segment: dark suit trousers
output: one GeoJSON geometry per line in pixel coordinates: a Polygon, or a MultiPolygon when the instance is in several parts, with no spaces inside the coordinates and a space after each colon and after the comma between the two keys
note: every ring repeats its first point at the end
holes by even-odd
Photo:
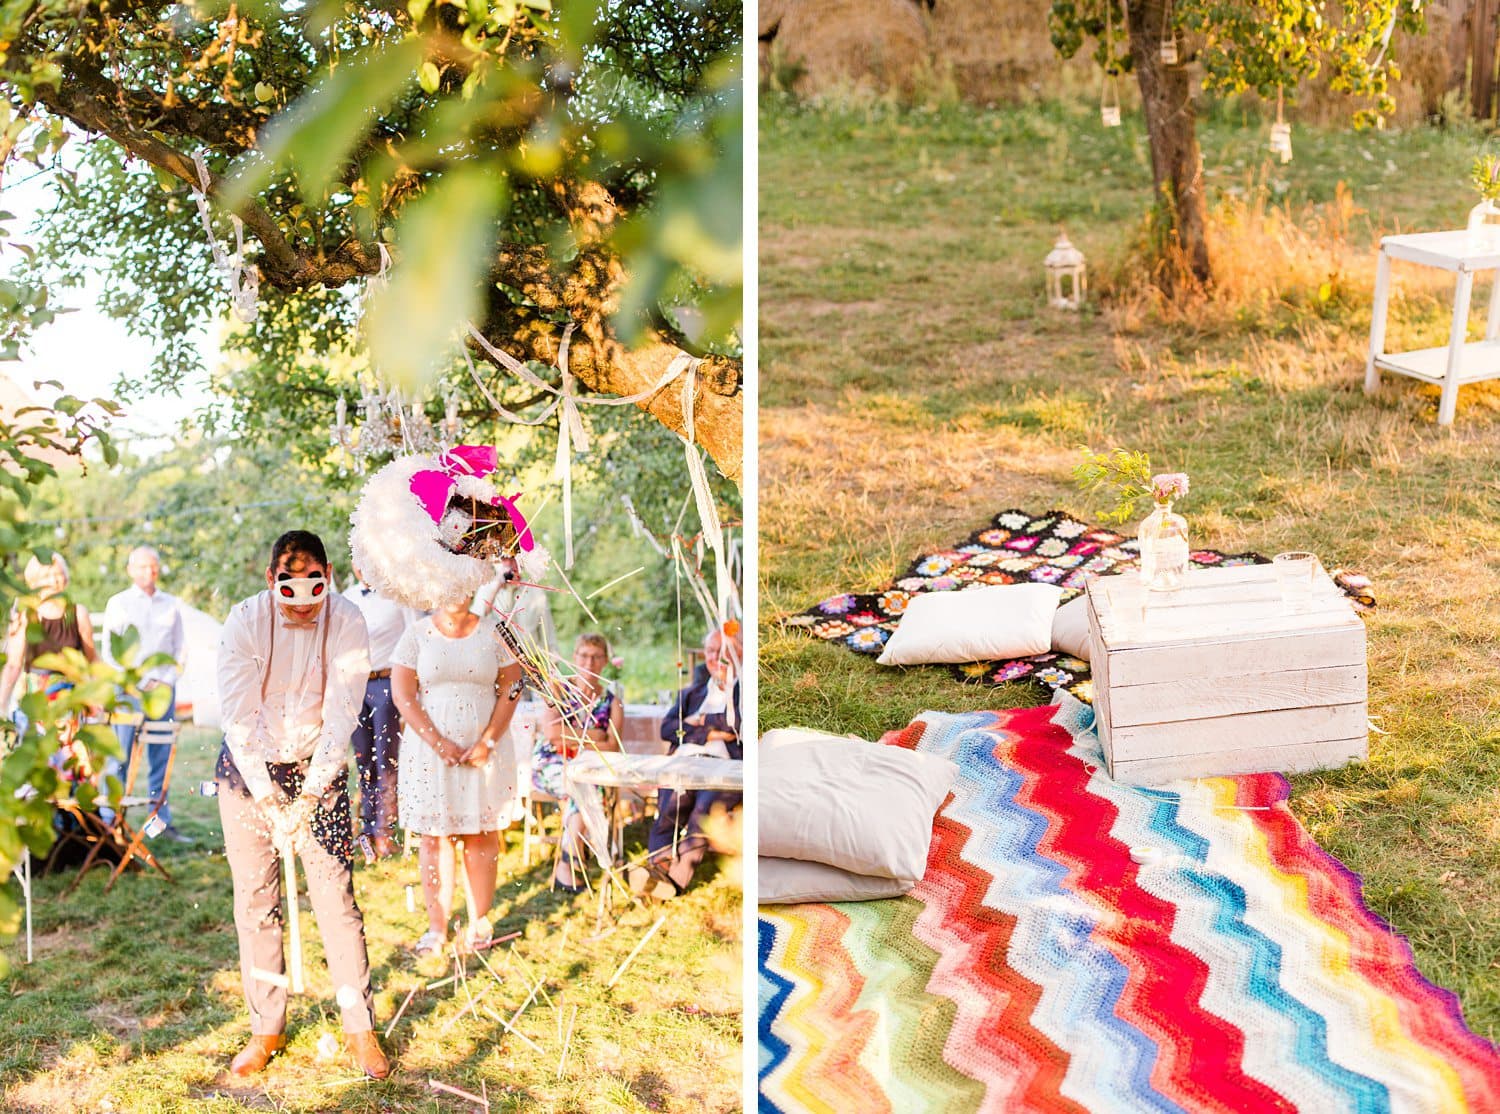
{"type": "Polygon", "coordinates": [[[398,816],[397,801],[400,718],[391,695],[391,682],[388,677],[368,680],[361,712],[351,739],[359,778],[361,833],[371,837],[393,837],[398,816]]]}
{"type": "Polygon", "coordinates": [[[648,838],[648,848],[651,858],[662,865],[679,889],[685,889],[690,885],[696,870],[709,849],[703,826],[716,803],[727,810],[741,806],[741,794],[734,792],[700,790],[676,792],[660,789],[657,798],[658,813],[648,838]]]}

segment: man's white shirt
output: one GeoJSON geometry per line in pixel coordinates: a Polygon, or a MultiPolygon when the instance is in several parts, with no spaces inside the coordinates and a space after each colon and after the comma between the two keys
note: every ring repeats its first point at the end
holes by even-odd
{"type": "MultiPolygon", "coordinates": [[[[185,638],[180,605],[176,597],[159,589],[149,595],[137,586],[133,586],[111,597],[106,605],[104,623],[106,635],[103,648],[106,657],[114,664],[110,648],[110,636],[122,633],[133,626],[139,634],[140,641],[136,660],[141,661],[155,653],[167,653],[180,665],[184,656],[185,638]]],[[[164,665],[147,671],[144,680],[175,684],[180,672],[176,666],[164,665]]]]}
{"type": "Polygon", "coordinates": [[[374,672],[391,668],[394,651],[410,623],[422,617],[421,613],[393,602],[374,589],[365,587],[357,579],[344,593],[345,597],[357,606],[365,618],[370,644],[370,670],[374,672]]]}
{"type": "Polygon", "coordinates": [[[289,626],[268,590],[235,605],[224,625],[218,656],[218,678],[226,743],[251,795],[259,801],[272,793],[273,784],[265,764],[310,761],[302,792],[320,797],[344,770],[370,670],[369,643],[366,624],[359,608],[342,596],[330,594],[311,628],[289,626]],[[327,635],[327,688],[320,692],[325,626],[327,635]],[[260,693],[265,680],[265,700],[260,693]]]}

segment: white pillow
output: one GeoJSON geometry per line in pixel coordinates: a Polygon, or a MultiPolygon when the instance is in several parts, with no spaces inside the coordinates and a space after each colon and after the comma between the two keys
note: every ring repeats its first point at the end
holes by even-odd
{"type": "Polygon", "coordinates": [[[1023,584],[988,586],[966,590],[929,592],[915,595],[908,604],[895,631],[877,661],[882,665],[903,665],[970,662],[1023,657],[1047,652],[1052,644],[1052,622],[1063,589],[1051,584],[1023,584]]]}
{"type": "Polygon", "coordinates": [[[789,858],[829,864],[857,874],[915,881],[925,872],[934,816],[956,778],[957,768],[945,758],[899,747],[831,737],[817,737],[762,750],[758,755],[758,853],[762,856],[789,858]]]}
{"type": "Polygon", "coordinates": [[[1081,595],[1057,608],[1053,620],[1051,642],[1052,649],[1065,653],[1086,662],[1091,660],[1091,633],[1089,628],[1086,596],[1081,595]]]}
{"type": "Polygon", "coordinates": [[[762,904],[793,904],[811,902],[863,901],[902,896],[913,887],[915,881],[855,874],[823,863],[759,855],[757,859],[757,901],[762,904]]]}
{"type": "Polygon", "coordinates": [[[758,750],[762,752],[779,747],[805,742],[822,740],[843,741],[855,740],[861,742],[867,741],[859,737],[851,735],[840,736],[801,727],[785,727],[766,731],[759,737],[758,750]]]}

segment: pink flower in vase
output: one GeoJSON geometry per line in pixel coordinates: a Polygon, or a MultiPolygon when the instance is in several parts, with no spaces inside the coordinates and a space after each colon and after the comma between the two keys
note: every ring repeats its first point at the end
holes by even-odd
{"type": "Polygon", "coordinates": [[[1159,502],[1185,497],[1189,491],[1189,477],[1184,473],[1155,474],[1152,478],[1151,485],[1153,498],[1159,502]]]}

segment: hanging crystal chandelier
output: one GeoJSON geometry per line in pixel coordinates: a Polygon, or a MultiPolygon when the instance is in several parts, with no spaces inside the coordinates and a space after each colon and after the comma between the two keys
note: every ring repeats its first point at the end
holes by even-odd
{"type": "Polygon", "coordinates": [[[383,392],[362,382],[361,397],[357,403],[358,425],[349,423],[347,400],[341,394],[337,401],[335,421],[330,428],[330,442],[350,455],[361,472],[371,463],[402,453],[437,453],[458,443],[464,431],[457,397],[450,392],[444,394],[444,417],[434,424],[419,402],[406,400],[396,388],[383,392]]]}

